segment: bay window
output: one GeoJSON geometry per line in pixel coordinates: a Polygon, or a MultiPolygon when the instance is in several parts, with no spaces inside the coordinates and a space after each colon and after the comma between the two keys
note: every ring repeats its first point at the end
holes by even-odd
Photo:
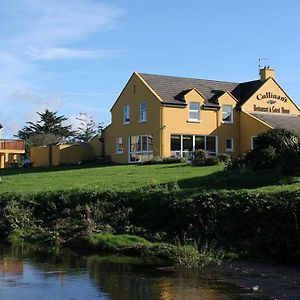
{"type": "Polygon", "coordinates": [[[129,139],[129,162],[141,162],[153,159],[153,139],[152,135],[140,135],[136,136],[130,136],[129,139]]]}

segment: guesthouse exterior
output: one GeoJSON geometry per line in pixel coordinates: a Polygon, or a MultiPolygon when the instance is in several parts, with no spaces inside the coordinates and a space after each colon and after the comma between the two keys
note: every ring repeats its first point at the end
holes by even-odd
{"type": "Polygon", "coordinates": [[[198,149],[203,149],[212,154],[226,153],[234,157],[245,153],[255,146],[255,137],[259,134],[273,128],[286,128],[292,130],[300,130],[300,124],[299,109],[295,103],[275,80],[275,70],[266,67],[260,70],[260,78],[257,80],[239,83],[179,77],[138,73],[134,72],[111,109],[112,119],[111,123],[104,131],[105,154],[111,157],[112,161],[119,163],[133,163],[142,162],[157,157],[180,157],[191,158],[192,152],[198,149]]]}

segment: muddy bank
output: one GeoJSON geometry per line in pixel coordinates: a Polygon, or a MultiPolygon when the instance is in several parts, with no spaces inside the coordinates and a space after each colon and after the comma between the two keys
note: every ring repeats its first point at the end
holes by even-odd
{"type": "Polygon", "coordinates": [[[232,283],[247,289],[257,291],[263,295],[269,296],[272,299],[287,299],[296,300],[300,299],[300,265],[296,266],[292,265],[287,265],[269,262],[249,261],[224,261],[220,266],[216,266],[216,272],[219,274],[220,278],[226,282],[232,283]]]}

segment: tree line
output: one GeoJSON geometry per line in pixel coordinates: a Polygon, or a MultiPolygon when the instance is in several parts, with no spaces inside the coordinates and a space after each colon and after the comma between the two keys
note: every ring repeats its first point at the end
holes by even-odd
{"type": "Polygon", "coordinates": [[[66,125],[68,118],[63,115],[59,115],[57,111],[51,111],[47,109],[41,112],[36,112],[39,118],[36,122],[28,121],[22,129],[18,131],[17,137],[26,141],[27,147],[31,147],[47,145],[53,143],[66,142],[70,143],[87,142],[97,134],[101,133],[102,128],[102,124],[96,124],[92,117],[84,113],[80,113],[76,119],[80,122],[78,126],[75,130],[72,129],[72,125],[66,125]]]}

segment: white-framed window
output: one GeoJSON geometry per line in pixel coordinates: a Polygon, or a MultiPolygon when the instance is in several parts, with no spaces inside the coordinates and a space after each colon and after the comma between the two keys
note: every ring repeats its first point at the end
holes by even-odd
{"type": "Polygon", "coordinates": [[[139,106],[139,121],[142,122],[146,122],[147,120],[147,103],[145,102],[141,102],[139,106]]]}
{"type": "Polygon", "coordinates": [[[200,121],[200,103],[198,102],[190,102],[189,105],[189,121],[200,121]]]}
{"type": "Polygon", "coordinates": [[[136,163],[145,161],[153,159],[153,136],[151,135],[140,135],[136,136],[130,136],[129,139],[129,162],[132,163],[136,163]]]}
{"type": "Polygon", "coordinates": [[[233,138],[229,138],[231,139],[226,139],[225,142],[225,147],[226,151],[231,152],[229,151],[234,151],[234,149],[233,138]]]}
{"type": "Polygon", "coordinates": [[[251,139],[251,150],[255,149],[256,148],[256,144],[257,136],[252,136],[251,139]]]}
{"type": "Polygon", "coordinates": [[[116,154],[122,154],[124,149],[123,144],[123,139],[122,137],[118,137],[116,140],[116,154]]]}
{"type": "Polygon", "coordinates": [[[129,124],[130,122],[130,106],[128,105],[124,105],[123,110],[123,124],[129,124]]]}
{"type": "Polygon", "coordinates": [[[171,156],[176,157],[184,157],[188,159],[192,159],[193,152],[200,149],[204,150],[213,155],[218,154],[218,141],[217,136],[196,135],[188,134],[172,134],[170,138],[171,156]]]}
{"type": "Polygon", "coordinates": [[[223,105],[222,108],[222,122],[225,123],[233,123],[233,106],[231,105],[223,105]]]}

